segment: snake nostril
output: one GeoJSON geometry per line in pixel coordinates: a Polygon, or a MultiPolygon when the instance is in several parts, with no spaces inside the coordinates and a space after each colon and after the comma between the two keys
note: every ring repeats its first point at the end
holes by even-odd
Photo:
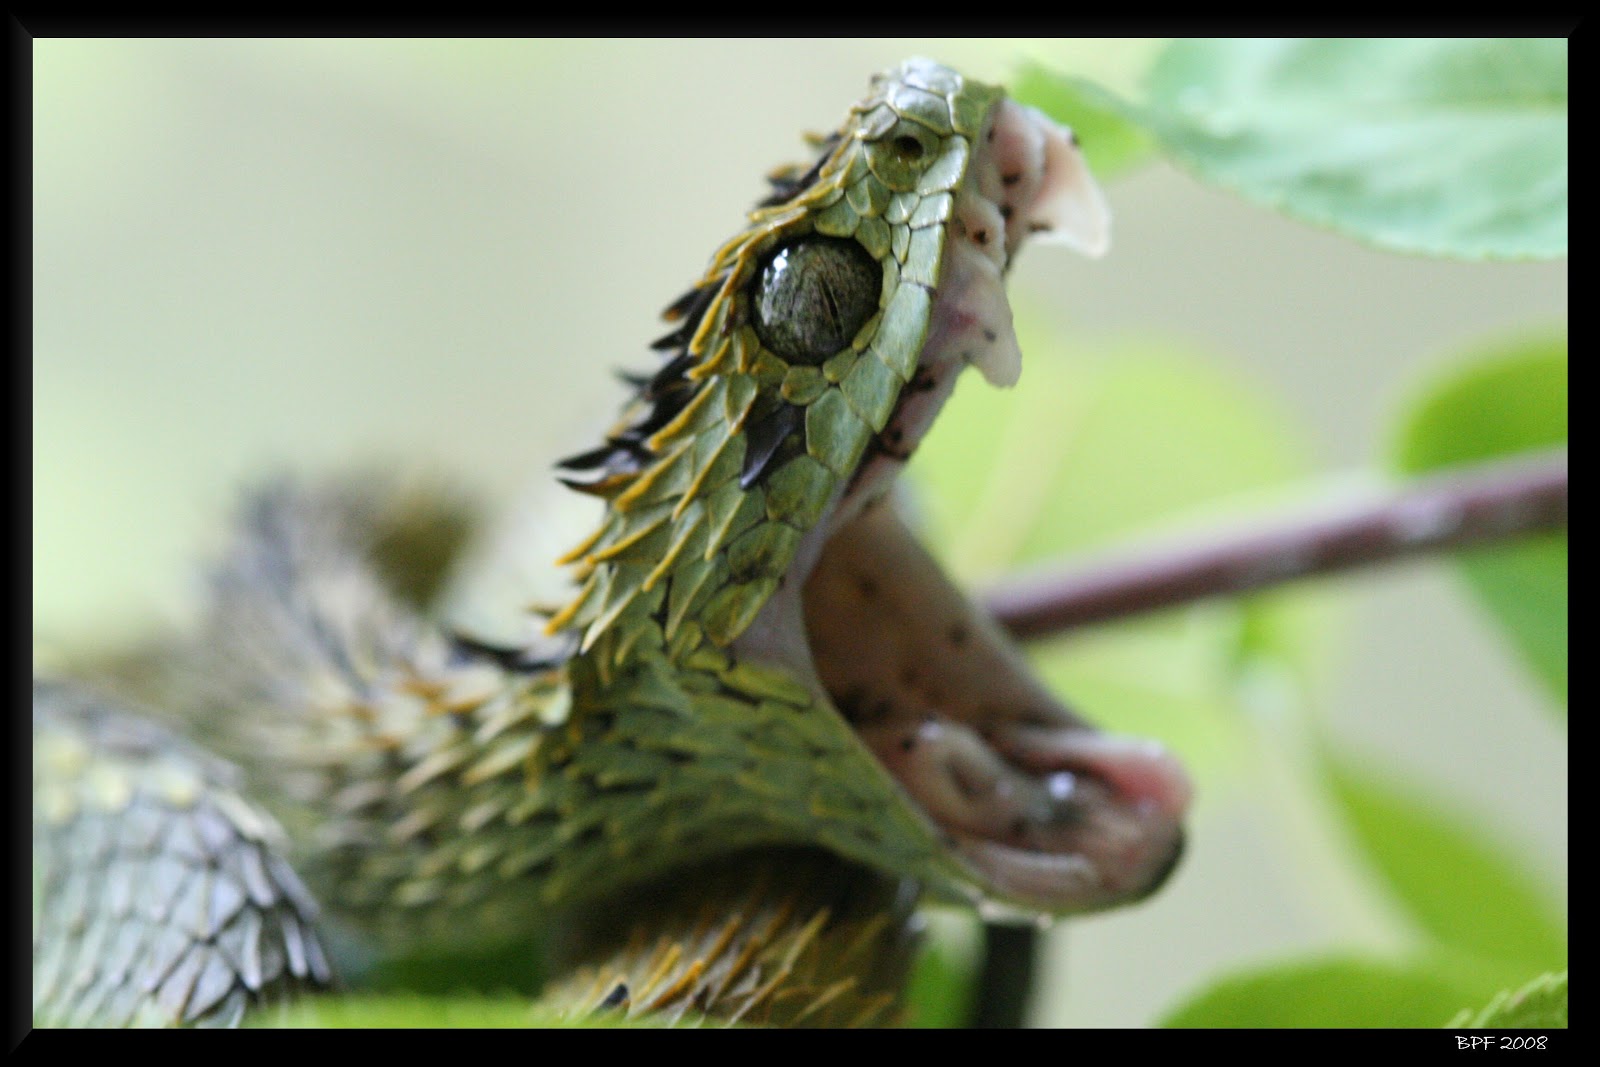
{"type": "Polygon", "coordinates": [[[896,153],[908,162],[914,162],[921,158],[924,150],[921,142],[914,137],[907,135],[903,135],[894,139],[892,146],[896,153]]]}

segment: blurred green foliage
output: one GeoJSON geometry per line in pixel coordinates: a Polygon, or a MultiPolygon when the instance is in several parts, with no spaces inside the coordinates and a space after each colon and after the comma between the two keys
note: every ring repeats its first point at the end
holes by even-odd
{"type": "MultiPolygon", "coordinates": [[[[1567,48],[1565,39],[1253,39],[1179,40],[1162,52],[1147,74],[1140,99],[1129,102],[1035,69],[1023,82],[1030,102],[1067,108],[1067,121],[1077,121],[1075,103],[1095,129],[1113,128],[1115,112],[1159,142],[1164,153],[1196,176],[1286,214],[1395,251],[1464,258],[1550,258],[1567,254],[1567,48]]],[[[1138,149],[1131,134],[1120,129],[1111,140],[1113,163],[1138,149]]]]}
{"type": "MultiPolygon", "coordinates": [[[[1427,381],[1402,419],[1393,448],[1395,467],[1412,474],[1566,445],[1568,432],[1567,345],[1565,335],[1545,333],[1492,343],[1452,361],[1427,381]]],[[[1560,713],[1566,711],[1568,650],[1567,535],[1562,531],[1511,545],[1491,546],[1463,555],[1458,564],[1467,582],[1505,630],[1514,647],[1557,700],[1560,713]]]]}
{"type": "Polygon", "coordinates": [[[1441,1015],[1441,1005],[1469,1003],[1473,996],[1472,989],[1456,980],[1450,972],[1424,965],[1408,965],[1365,957],[1332,957],[1252,969],[1221,979],[1172,1011],[1161,1022],[1167,1028],[1225,1027],[1232,1028],[1374,1028],[1439,1026],[1448,1013],[1441,1015]]]}

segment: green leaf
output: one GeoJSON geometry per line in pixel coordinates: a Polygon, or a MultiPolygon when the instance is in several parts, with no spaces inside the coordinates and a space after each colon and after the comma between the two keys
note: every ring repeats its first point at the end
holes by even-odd
{"type": "Polygon", "coordinates": [[[1470,586],[1500,622],[1532,671],[1546,684],[1564,715],[1568,700],[1568,551],[1566,534],[1551,534],[1514,546],[1481,550],[1461,559],[1459,565],[1470,586]]]}
{"type": "Polygon", "coordinates": [[[1420,964],[1404,964],[1357,956],[1345,956],[1309,961],[1299,961],[1251,970],[1219,980],[1167,1015],[1160,1025],[1170,1028],[1302,1028],[1437,1027],[1440,1020],[1450,1018],[1475,996],[1446,973],[1420,964]]]}
{"type": "Polygon", "coordinates": [[[1470,1010],[1463,1011],[1448,1024],[1448,1028],[1485,1028],[1508,1029],[1531,1028],[1566,1028],[1568,1024],[1568,971],[1542,975],[1518,989],[1502,991],[1487,1006],[1475,1012],[1470,1010]]]}
{"type": "Polygon", "coordinates": [[[1467,353],[1424,384],[1402,419],[1394,446],[1394,462],[1401,471],[1416,473],[1566,444],[1568,437],[1568,348],[1565,333],[1544,333],[1493,344],[1467,353]]]}
{"type": "Polygon", "coordinates": [[[1484,959],[1514,963],[1520,973],[1563,966],[1567,957],[1565,929],[1545,888],[1524,866],[1465,819],[1454,817],[1416,789],[1402,787],[1347,755],[1329,751],[1324,760],[1334,797],[1347,815],[1352,832],[1385,883],[1416,924],[1446,947],[1484,959]]]}
{"type": "Polygon", "coordinates": [[[1011,90],[1013,97],[1020,102],[1037,108],[1070,127],[1074,132],[1092,170],[1098,179],[1105,181],[1134,169],[1148,161],[1154,153],[1156,143],[1137,121],[1135,113],[1122,100],[1095,83],[1084,79],[1054,73],[1034,63],[1024,65],[1011,90]]]}
{"type": "MultiPolygon", "coordinates": [[[[1471,354],[1427,383],[1402,419],[1393,448],[1394,463],[1400,471],[1413,474],[1561,445],[1567,443],[1567,344],[1565,336],[1546,334],[1500,343],[1471,354]]],[[[1523,658],[1564,708],[1567,702],[1568,654],[1567,537],[1562,533],[1464,554],[1458,562],[1468,583],[1504,629],[1523,658]]]]}
{"type": "Polygon", "coordinates": [[[1567,252],[1567,43],[1556,39],[1183,39],[1170,45],[1150,69],[1143,103],[1110,109],[1140,120],[1172,158],[1197,176],[1274,209],[1389,250],[1468,259],[1557,259],[1567,252]]]}

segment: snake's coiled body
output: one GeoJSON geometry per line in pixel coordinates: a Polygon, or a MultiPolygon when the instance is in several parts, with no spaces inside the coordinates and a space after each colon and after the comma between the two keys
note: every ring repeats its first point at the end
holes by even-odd
{"type": "Polygon", "coordinates": [[[1018,361],[1001,279],[1026,234],[1058,230],[1091,252],[1104,245],[1103,205],[1066,132],[943,67],[915,60],[880,78],[810,167],[789,168],[693,289],[669,309],[664,363],[600,447],[566,460],[571,483],[606,502],[601,526],[570,555],[578,591],[523,648],[493,649],[436,624],[433,608],[461,535],[441,500],[362,488],[275,486],[246,502],[199,633],[150,663],[136,687],[172,726],[140,725],[85,691],[45,685],[35,690],[35,1006],[41,1022],[235,1022],[247,1008],[331,979],[315,915],[371,952],[528,939],[553,927],[568,932],[561,1002],[582,1008],[705,1014],[773,1023],[872,1023],[892,1018],[920,895],[993,898],[1027,909],[1066,912],[1111,905],[1150,892],[1175,862],[1187,784],[1163,753],[1096,734],[1037,683],[997,629],[948,583],[895,516],[886,493],[966,364],[1009,385],[1018,361]]]}

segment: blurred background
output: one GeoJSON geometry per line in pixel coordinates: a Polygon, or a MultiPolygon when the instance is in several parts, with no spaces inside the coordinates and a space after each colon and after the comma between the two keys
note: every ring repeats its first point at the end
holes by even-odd
{"type": "MultiPolygon", "coordinates": [[[[1003,83],[1027,56],[1121,89],[1133,85],[1157,42],[1145,40],[385,41],[36,40],[34,50],[33,602],[36,656],[118,645],[192,611],[198,567],[241,483],[266,471],[417,466],[502,505],[548,477],[551,459],[589,446],[623,398],[612,371],[648,367],[659,310],[682,292],[759,195],[769,168],[807,155],[798,134],[831,129],[874,70],[919,53],[1003,83]]],[[[1239,202],[1158,163],[1107,187],[1116,222],[1112,253],[1100,263],[1031,248],[1011,286],[1029,366],[1040,337],[1082,354],[1172,344],[1273,399],[1306,443],[1311,470],[1333,473],[1372,465],[1405,388],[1453,348],[1493,331],[1566,321],[1566,264],[1459,264],[1378,253],[1239,202]]],[[[1318,703],[1328,730],[1357,750],[1375,752],[1518,844],[1537,869],[1566,885],[1566,742],[1521,669],[1443,565],[1422,563],[1322,585],[1336,618],[1318,703]]],[[[1142,1026],[1223,969],[1332,946],[1396,947],[1381,901],[1272,809],[1269,769],[1202,793],[1184,868],[1151,903],[1056,929],[1035,1020],[1049,1025],[1142,1026]]]]}

